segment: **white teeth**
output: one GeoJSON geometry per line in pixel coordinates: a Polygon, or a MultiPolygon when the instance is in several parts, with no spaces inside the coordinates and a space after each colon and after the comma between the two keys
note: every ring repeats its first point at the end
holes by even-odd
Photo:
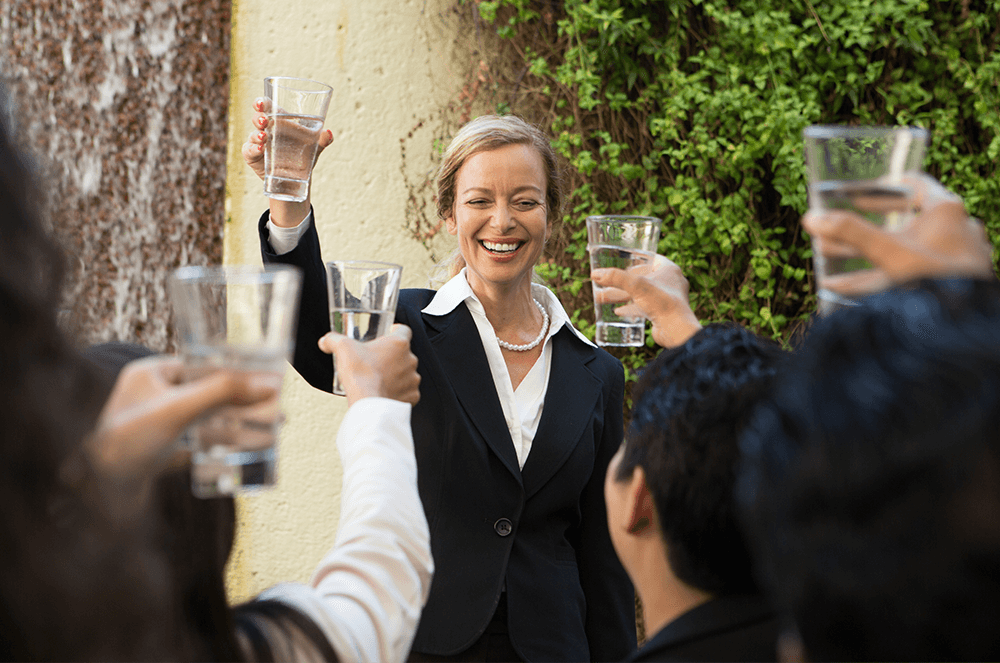
{"type": "Polygon", "coordinates": [[[509,244],[505,243],[498,243],[483,241],[482,245],[488,250],[496,252],[510,252],[514,251],[519,247],[518,243],[509,244]]]}

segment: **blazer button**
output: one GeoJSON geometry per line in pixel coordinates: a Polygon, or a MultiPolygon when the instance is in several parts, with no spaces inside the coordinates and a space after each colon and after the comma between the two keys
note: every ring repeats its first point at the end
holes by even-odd
{"type": "Polygon", "coordinates": [[[502,537],[505,537],[511,534],[512,530],[512,522],[506,518],[501,518],[495,522],[494,527],[497,534],[502,537]]]}

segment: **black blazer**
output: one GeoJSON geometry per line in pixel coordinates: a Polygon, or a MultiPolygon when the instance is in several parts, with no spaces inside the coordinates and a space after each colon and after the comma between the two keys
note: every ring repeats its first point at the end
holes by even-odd
{"type": "MultiPolygon", "coordinates": [[[[420,494],[430,527],[435,574],[412,650],[437,655],[457,654],[472,644],[485,630],[504,590],[507,594],[509,634],[514,648],[527,660],[619,660],[635,648],[634,593],[609,540],[603,494],[604,473],[623,436],[622,406],[624,379],[621,363],[602,350],[586,344],[565,327],[554,336],[551,373],[542,417],[523,470],[519,468],[482,344],[470,312],[463,304],[445,317],[420,313],[435,294],[431,290],[401,290],[396,319],[413,329],[412,349],[419,361],[421,398],[412,415],[420,494]]],[[[294,251],[277,257],[267,243],[266,213],[259,224],[265,262],[282,262],[302,266],[306,275],[293,365],[315,387],[329,391],[332,386],[332,360],[317,349],[316,340],[329,330],[325,274],[313,223],[294,251]]]]}
{"type": "Polygon", "coordinates": [[[763,598],[754,596],[724,596],[709,601],[677,617],[646,642],[640,650],[626,660],[631,661],[656,662],[737,661],[777,661],[776,649],[779,627],[775,613],[763,598]]]}

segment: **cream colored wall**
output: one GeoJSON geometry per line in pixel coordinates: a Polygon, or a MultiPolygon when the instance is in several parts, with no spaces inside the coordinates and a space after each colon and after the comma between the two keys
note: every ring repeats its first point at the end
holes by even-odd
{"type": "MultiPolygon", "coordinates": [[[[262,94],[265,75],[299,76],[326,82],[335,89],[325,127],[333,129],[335,142],[321,157],[314,172],[313,202],[325,258],[380,259],[403,264],[403,287],[425,286],[432,261],[428,250],[405,229],[407,191],[401,171],[400,143],[422,119],[433,125],[441,107],[457,95],[465,67],[455,49],[454,0],[233,0],[232,69],[225,262],[260,262],[256,223],[267,203],[260,180],[243,164],[239,149],[250,132],[251,101],[262,94]]],[[[229,570],[230,597],[238,602],[279,581],[305,581],[335,539],[339,510],[341,468],[334,435],[346,410],[343,399],[312,389],[289,367],[281,400],[287,420],[280,439],[279,485],[272,491],[239,500],[239,534],[229,570]]],[[[430,168],[431,132],[425,127],[407,139],[410,168],[430,168]]]]}

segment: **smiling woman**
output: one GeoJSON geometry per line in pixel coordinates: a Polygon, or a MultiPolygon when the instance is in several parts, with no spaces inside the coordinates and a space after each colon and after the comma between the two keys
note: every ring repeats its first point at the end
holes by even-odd
{"type": "MultiPolygon", "coordinates": [[[[438,213],[460,245],[454,276],[439,290],[407,289],[400,291],[396,320],[413,328],[411,347],[419,362],[421,400],[411,413],[421,498],[430,526],[435,575],[409,660],[620,660],[635,647],[633,589],[610,544],[602,483],[608,463],[621,444],[624,377],[621,364],[574,329],[556,295],[531,280],[553,222],[562,212],[563,197],[556,157],[544,133],[517,117],[485,116],[463,126],[446,151],[438,176],[438,213]]],[[[259,226],[264,261],[298,264],[306,274],[294,366],[316,388],[331,390],[333,373],[329,358],[316,348],[316,340],[329,330],[320,247],[308,202],[297,208],[273,199],[259,226]]],[[[255,131],[242,151],[248,163],[257,170],[259,134],[255,131]]]]}
{"type": "Polygon", "coordinates": [[[531,296],[531,278],[548,236],[545,200],[547,177],[542,158],[532,146],[513,144],[491,150],[479,152],[469,157],[457,173],[455,180],[457,195],[451,214],[446,219],[447,231],[457,236],[469,286],[483,305],[496,337],[505,341],[501,346],[511,383],[515,391],[542,351],[540,342],[548,316],[544,306],[531,296]]]}

